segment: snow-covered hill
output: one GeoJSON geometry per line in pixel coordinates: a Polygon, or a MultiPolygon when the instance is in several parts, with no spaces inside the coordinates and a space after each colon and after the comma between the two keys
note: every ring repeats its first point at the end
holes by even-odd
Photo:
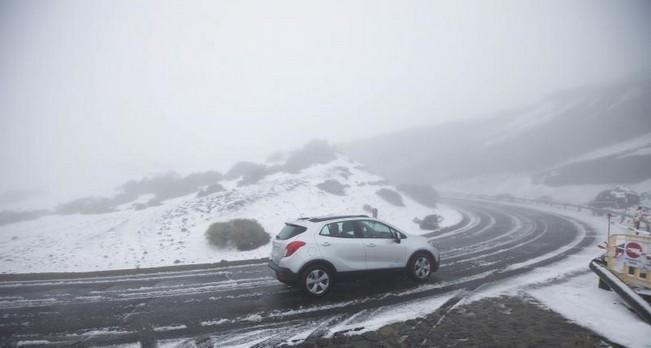
{"type": "MultiPolygon", "coordinates": [[[[340,213],[364,213],[363,206],[367,204],[378,208],[380,217],[411,233],[423,233],[412,219],[434,213],[444,216],[443,225],[456,224],[461,218],[460,213],[440,205],[437,211],[419,204],[403,195],[404,207],[395,206],[381,198],[376,192],[382,188],[396,189],[386,184],[383,178],[366,172],[360,164],[339,156],[333,161],[313,165],[294,173],[279,171],[265,176],[256,183],[242,185],[240,177],[220,182],[227,190],[198,198],[196,193],[164,201],[160,205],[138,210],[131,204],[122,204],[118,211],[101,214],[50,215],[31,220],[0,226],[0,272],[39,272],[84,271],[163,266],[178,264],[205,263],[233,260],[268,257],[270,249],[270,243],[252,251],[243,252],[232,249],[220,249],[208,244],[204,234],[211,223],[238,218],[257,219],[272,237],[282,228],[284,222],[292,218],[340,213]],[[345,195],[327,193],[316,186],[327,180],[335,180],[345,186],[345,195]]],[[[142,201],[149,197],[140,197],[133,202],[142,201]]]]}
{"type": "Polygon", "coordinates": [[[418,182],[476,193],[494,190],[498,187],[505,192],[515,193],[511,188],[519,190],[521,194],[534,198],[542,192],[582,192],[582,198],[592,199],[602,187],[611,187],[622,184],[650,188],[643,184],[651,179],[651,78],[565,90],[549,96],[534,104],[490,117],[401,131],[349,144],[345,149],[350,156],[367,164],[380,174],[395,182],[418,182]]]}

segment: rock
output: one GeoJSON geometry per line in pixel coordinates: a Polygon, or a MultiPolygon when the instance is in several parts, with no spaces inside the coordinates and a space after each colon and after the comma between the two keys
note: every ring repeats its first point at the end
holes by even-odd
{"type": "Polygon", "coordinates": [[[396,332],[392,326],[388,325],[389,326],[385,326],[379,329],[378,334],[383,337],[387,337],[392,336],[396,334],[396,332]]]}
{"type": "Polygon", "coordinates": [[[369,331],[371,332],[366,332],[362,334],[362,337],[369,341],[373,342],[377,342],[379,339],[377,332],[373,331],[369,331]]]}

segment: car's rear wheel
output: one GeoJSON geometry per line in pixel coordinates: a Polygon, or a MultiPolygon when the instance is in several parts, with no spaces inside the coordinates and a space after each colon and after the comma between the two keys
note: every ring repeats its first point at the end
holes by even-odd
{"type": "Polygon", "coordinates": [[[408,267],[408,271],[410,278],[416,281],[422,282],[426,280],[431,274],[433,269],[435,268],[434,261],[431,255],[422,252],[414,255],[410,260],[408,267]]]}
{"type": "Polygon", "coordinates": [[[301,279],[301,288],[307,295],[315,297],[321,297],[326,295],[330,290],[334,284],[334,275],[328,266],[321,265],[313,265],[304,270],[301,279]]]}

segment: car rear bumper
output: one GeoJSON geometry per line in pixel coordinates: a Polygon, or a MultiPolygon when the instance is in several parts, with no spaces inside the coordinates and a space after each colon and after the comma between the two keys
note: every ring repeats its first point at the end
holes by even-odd
{"type": "Polygon", "coordinates": [[[294,273],[290,269],[282,267],[279,266],[272,261],[269,261],[268,265],[274,272],[278,280],[285,283],[293,283],[297,281],[298,279],[298,274],[294,273]]]}

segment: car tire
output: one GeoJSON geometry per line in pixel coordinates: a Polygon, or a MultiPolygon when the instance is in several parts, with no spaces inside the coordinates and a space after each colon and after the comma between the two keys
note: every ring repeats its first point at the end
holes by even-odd
{"type": "Polygon", "coordinates": [[[409,262],[407,271],[410,278],[415,281],[419,282],[423,282],[427,280],[431,274],[436,268],[435,261],[433,257],[429,254],[424,252],[420,252],[415,254],[411,257],[409,262]]]}
{"type": "Polygon", "coordinates": [[[334,273],[331,268],[323,264],[316,264],[308,267],[301,273],[300,282],[299,284],[302,291],[309,296],[314,297],[323,297],[331,290],[334,285],[334,273]]]}

